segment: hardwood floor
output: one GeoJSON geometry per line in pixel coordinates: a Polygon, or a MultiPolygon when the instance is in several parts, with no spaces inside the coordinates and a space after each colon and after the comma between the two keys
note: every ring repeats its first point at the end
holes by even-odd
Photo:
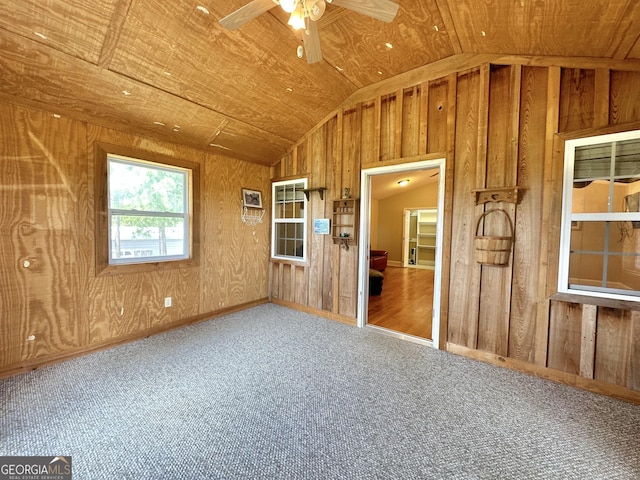
{"type": "Polygon", "coordinates": [[[432,313],[434,282],[434,271],[430,270],[415,268],[387,267],[383,273],[385,277],[383,283],[382,294],[378,296],[370,296],[368,306],[368,323],[403,333],[430,339],[432,338],[432,313]]]}

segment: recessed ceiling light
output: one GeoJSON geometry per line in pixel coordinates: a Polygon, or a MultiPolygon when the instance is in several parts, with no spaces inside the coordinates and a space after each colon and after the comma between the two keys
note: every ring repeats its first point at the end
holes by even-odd
{"type": "Polygon", "coordinates": [[[407,185],[408,184],[410,180],[408,179],[404,179],[398,182],[397,182],[399,186],[403,187],[407,185]]]}
{"type": "Polygon", "coordinates": [[[209,10],[205,7],[201,5],[199,5],[195,8],[203,13],[207,15],[211,14],[210,13],[209,10]]]}
{"type": "Polygon", "coordinates": [[[287,92],[291,92],[294,90],[290,87],[287,87],[286,90],[287,92]]]}
{"type": "Polygon", "coordinates": [[[171,72],[167,71],[165,71],[162,73],[166,76],[172,76],[171,72]]]}
{"type": "Polygon", "coordinates": [[[391,43],[387,42],[386,41],[385,45],[388,49],[392,49],[393,47],[393,45],[391,43]]]}
{"type": "Polygon", "coordinates": [[[166,124],[162,122],[158,121],[157,121],[152,122],[156,125],[161,126],[165,126],[166,124]]]}
{"type": "Polygon", "coordinates": [[[34,34],[40,38],[44,40],[48,39],[47,38],[47,36],[39,32],[35,31],[34,30],[34,34]]]}
{"type": "Polygon", "coordinates": [[[379,75],[383,75],[383,72],[382,71],[378,71],[377,74],[379,75]]]}
{"type": "Polygon", "coordinates": [[[483,37],[486,36],[486,32],[485,31],[481,31],[481,34],[483,37]]]}
{"type": "Polygon", "coordinates": [[[131,92],[127,91],[128,90],[124,90],[122,91],[123,95],[127,96],[131,96],[132,95],[131,92]]]}
{"type": "Polygon", "coordinates": [[[60,117],[61,119],[61,115],[59,114],[54,113],[53,115],[52,113],[53,118],[59,119],[60,117]]]}
{"type": "Polygon", "coordinates": [[[343,72],[345,70],[341,67],[336,65],[335,67],[339,72],[343,72]]]}
{"type": "Polygon", "coordinates": [[[177,132],[178,131],[179,131],[181,127],[178,125],[174,125],[173,130],[177,132]]]}
{"type": "Polygon", "coordinates": [[[434,30],[437,32],[439,32],[439,29],[438,25],[434,25],[434,30]]]}

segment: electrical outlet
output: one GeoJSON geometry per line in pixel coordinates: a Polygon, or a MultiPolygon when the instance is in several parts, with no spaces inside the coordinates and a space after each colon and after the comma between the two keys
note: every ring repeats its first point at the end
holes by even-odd
{"type": "Polygon", "coordinates": [[[165,308],[173,306],[172,305],[172,297],[165,297],[164,302],[165,308]]]}

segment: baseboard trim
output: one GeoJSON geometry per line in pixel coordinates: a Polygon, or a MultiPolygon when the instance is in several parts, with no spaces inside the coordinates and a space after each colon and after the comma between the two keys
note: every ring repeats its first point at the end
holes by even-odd
{"type": "Polygon", "coordinates": [[[268,297],[257,300],[190,317],[171,323],[159,326],[130,335],[80,348],[75,349],[29,361],[22,362],[8,366],[4,369],[0,369],[0,378],[3,378],[27,372],[50,365],[106,349],[165,332],[222,316],[228,314],[248,309],[262,304],[269,303],[268,297]]]}
{"type": "Polygon", "coordinates": [[[588,378],[554,369],[533,364],[520,360],[502,356],[491,353],[473,349],[448,342],[446,346],[447,351],[459,355],[495,365],[526,373],[552,381],[560,383],[584,390],[612,397],[635,404],[640,404],[640,391],[632,390],[628,388],[588,378]]]}
{"type": "Polygon", "coordinates": [[[271,302],[275,304],[296,310],[322,317],[333,320],[353,326],[357,326],[357,319],[343,315],[337,314],[330,312],[313,308],[277,298],[272,298],[271,302]]]}

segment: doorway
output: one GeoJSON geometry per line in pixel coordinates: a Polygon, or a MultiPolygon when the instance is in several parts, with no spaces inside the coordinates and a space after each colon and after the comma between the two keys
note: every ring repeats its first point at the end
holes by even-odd
{"type": "MultiPolygon", "coordinates": [[[[363,170],[361,174],[361,224],[359,254],[359,279],[358,326],[378,329],[386,333],[440,348],[440,307],[443,217],[445,158],[363,170]],[[387,184],[392,189],[396,180],[404,176],[421,181],[428,177],[433,191],[428,201],[404,206],[410,210],[416,210],[415,262],[431,262],[430,268],[407,268],[405,260],[410,252],[405,251],[407,238],[392,240],[384,239],[388,229],[378,227],[378,220],[388,222],[388,214],[378,212],[380,202],[372,196],[373,188],[378,189],[380,184],[387,184]],[[377,249],[385,246],[389,252],[387,267],[383,272],[382,293],[378,296],[372,294],[371,311],[374,319],[378,319],[378,312],[395,304],[397,308],[403,308],[398,292],[404,297],[413,296],[411,302],[418,300],[403,317],[410,321],[398,322],[393,329],[375,325],[369,321],[370,295],[370,248],[377,249]],[[428,323],[430,335],[422,333],[428,323]]],[[[402,208],[395,219],[400,232],[406,227],[407,217],[402,208]]],[[[387,309],[387,317],[401,318],[391,311],[387,309]]]]}

